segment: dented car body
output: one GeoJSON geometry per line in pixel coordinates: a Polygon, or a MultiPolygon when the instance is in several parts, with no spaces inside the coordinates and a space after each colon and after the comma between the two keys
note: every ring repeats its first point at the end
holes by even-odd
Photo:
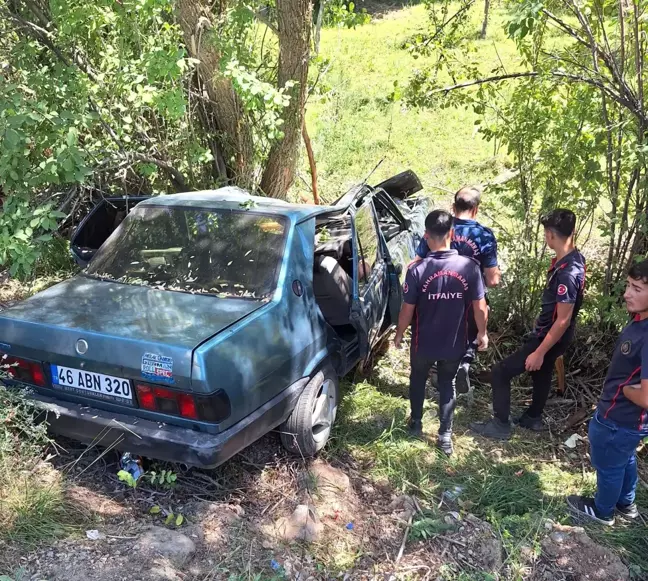
{"type": "Polygon", "coordinates": [[[359,185],[330,206],[299,205],[253,196],[236,188],[145,198],[104,199],[78,227],[70,247],[84,271],[0,313],[0,348],[10,384],[25,388],[46,412],[52,431],[80,441],[192,466],[215,467],[278,425],[287,449],[309,455],[318,452],[328,439],[338,404],[338,379],[364,359],[396,321],[402,298],[400,281],[406,264],[413,258],[426,211],[426,198],[413,195],[422,188],[414,174],[406,171],[376,187],[359,185]]]}

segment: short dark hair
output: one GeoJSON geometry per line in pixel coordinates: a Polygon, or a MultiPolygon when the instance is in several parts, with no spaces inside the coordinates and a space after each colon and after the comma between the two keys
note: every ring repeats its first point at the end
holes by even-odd
{"type": "Polygon", "coordinates": [[[544,228],[552,230],[556,234],[564,238],[570,237],[575,232],[576,216],[570,209],[558,208],[542,216],[540,221],[544,228]]]}
{"type": "Polygon", "coordinates": [[[481,199],[481,193],[480,189],[474,186],[464,186],[455,193],[454,202],[455,211],[462,212],[471,211],[479,207],[481,199]]]}
{"type": "Polygon", "coordinates": [[[444,210],[434,210],[428,214],[425,220],[425,228],[428,235],[429,236],[436,239],[441,239],[447,237],[453,226],[453,218],[451,214],[444,210]]]}
{"type": "Polygon", "coordinates": [[[644,260],[636,263],[629,269],[628,276],[631,278],[638,281],[641,280],[641,282],[648,284],[648,260],[644,260]]]}

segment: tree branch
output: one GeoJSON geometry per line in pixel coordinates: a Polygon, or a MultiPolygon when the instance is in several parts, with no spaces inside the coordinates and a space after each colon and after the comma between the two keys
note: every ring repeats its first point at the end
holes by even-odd
{"type": "Polygon", "coordinates": [[[625,98],[615,92],[601,82],[588,78],[573,74],[557,71],[551,71],[547,73],[542,73],[535,71],[529,71],[527,72],[513,73],[494,76],[465,82],[432,90],[427,94],[447,93],[454,90],[466,88],[479,85],[513,79],[524,78],[533,78],[545,76],[560,78],[575,82],[581,82],[598,88],[616,102],[631,110],[634,114],[638,116],[643,123],[647,122],[643,116],[643,112],[636,108],[633,103],[628,102],[625,98]]]}
{"type": "Polygon", "coordinates": [[[172,179],[181,190],[186,191],[188,187],[186,180],[183,174],[169,163],[165,161],[155,157],[136,152],[131,153],[127,153],[126,156],[138,161],[145,163],[149,163],[153,164],[167,172],[172,179]]]}

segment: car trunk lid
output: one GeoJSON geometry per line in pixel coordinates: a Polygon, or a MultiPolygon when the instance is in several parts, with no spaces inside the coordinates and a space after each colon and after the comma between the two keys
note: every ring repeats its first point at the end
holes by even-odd
{"type": "Polygon", "coordinates": [[[116,283],[78,275],[0,313],[0,336],[10,354],[44,362],[47,373],[51,375],[50,364],[75,368],[134,380],[146,378],[152,362],[163,357],[165,374],[160,374],[160,382],[171,384],[180,389],[191,390],[192,353],[195,348],[210,337],[224,330],[263,305],[262,301],[218,297],[154,289],[146,287],[116,283]],[[86,351],[79,349],[79,340],[86,342],[86,351]]]}

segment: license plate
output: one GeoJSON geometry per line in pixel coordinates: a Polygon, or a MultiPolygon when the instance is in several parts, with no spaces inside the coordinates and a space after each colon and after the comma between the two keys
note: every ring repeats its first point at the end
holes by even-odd
{"type": "Polygon", "coordinates": [[[52,380],[54,386],[86,396],[89,392],[105,399],[115,399],[123,403],[132,403],[132,391],[130,381],[125,379],[77,369],[64,367],[51,364],[52,380]]]}

